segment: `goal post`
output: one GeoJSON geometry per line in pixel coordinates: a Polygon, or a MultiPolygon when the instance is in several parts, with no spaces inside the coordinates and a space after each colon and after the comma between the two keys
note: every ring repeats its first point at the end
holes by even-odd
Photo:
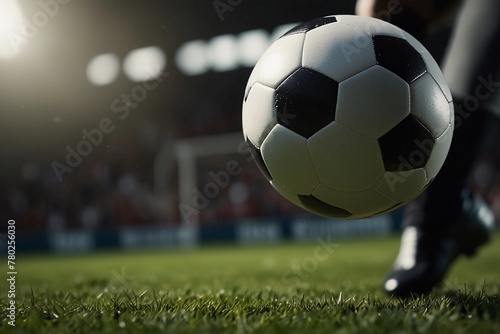
{"type": "MultiPolygon", "coordinates": [[[[193,203],[193,190],[198,187],[198,166],[200,158],[209,158],[234,154],[243,154],[241,145],[245,143],[241,132],[233,133],[174,140],[166,142],[161,148],[154,161],[154,183],[155,193],[160,196],[170,192],[168,178],[177,165],[178,175],[178,185],[179,211],[181,204],[193,203]]],[[[189,222],[193,224],[199,224],[199,215],[193,215],[189,222]]]]}

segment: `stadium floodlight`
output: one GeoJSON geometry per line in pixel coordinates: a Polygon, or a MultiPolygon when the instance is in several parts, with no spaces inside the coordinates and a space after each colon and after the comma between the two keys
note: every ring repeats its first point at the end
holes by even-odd
{"type": "Polygon", "coordinates": [[[279,37],[297,25],[297,23],[278,25],[271,33],[262,28],[245,31],[236,35],[228,34],[215,36],[207,41],[199,39],[188,41],[181,45],[176,53],[175,60],[177,66],[184,75],[191,76],[202,75],[209,71],[220,72],[230,71],[242,67],[253,67],[271,43],[278,39],[279,37]]]}
{"type": "Polygon", "coordinates": [[[15,44],[12,43],[12,36],[17,35],[21,27],[23,18],[22,15],[21,10],[16,0],[0,0],[0,58],[11,58],[15,56],[19,51],[15,44]]]}
{"type": "Polygon", "coordinates": [[[151,80],[157,78],[162,74],[167,62],[166,56],[163,50],[155,45],[147,47],[131,50],[124,59],[123,70],[129,79],[135,82],[141,82],[151,80]]]}
{"type": "Polygon", "coordinates": [[[120,67],[120,61],[116,55],[111,53],[94,56],[88,64],[86,72],[88,80],[94,85],[98,86],[102,86],[111,84],[117,77],[119,73],[120,67]]]}
{"type": "Polygon", "coordinates": [[[179,49],[176,55],[176,63],[178,67],[184,74],[189,75],[197,75],[202,74],[209,70],[209,62],[207,56],[207,51],[206,42],[202,40],[194,40],[184,43],[179,49]]]}
{"type": "Polygon", "coordinates": [[[217,72],[229,71],[235,69],[239,67],[237,38],[234,35],[228,34],[214,37],[210,40],[207,51],[207,56],[209,60],[212,64],[212,69],[217,72]]]}
{"type": "Polygon", "coordinates": [[[255,30],[248,31],[241,33],[238,37],[238,49],[240,62],[242,66],[253,67],[257,62],[265,51],[270,45],[269,40],[269,35],[267,31],[263,29],[257,29],[255,30]]]}

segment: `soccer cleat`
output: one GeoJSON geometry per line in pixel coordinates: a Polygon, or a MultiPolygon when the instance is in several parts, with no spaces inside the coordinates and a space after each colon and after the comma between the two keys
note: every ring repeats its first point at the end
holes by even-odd
{"type": "Polygon", "coordinates": [[[468,195],[464,197],[462,214],[457,224],[445,233],[437,233],[418,226],[407,226],[402,233],[400,251],[390,272],[384,283],[384,289],[388,294],[403,297],[407,297],[413,294],[422,294],[429,293],[433,287],[440,283],[455,259],[462,254],[472,257],[478,248],[489,240],[489,235],[494,227],[494,216],[487,204],[480,197],[468,195]]]}

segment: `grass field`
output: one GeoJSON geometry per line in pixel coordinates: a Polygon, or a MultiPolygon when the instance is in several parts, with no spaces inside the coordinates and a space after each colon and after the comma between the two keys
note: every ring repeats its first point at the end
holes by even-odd
{"type": "MultiPolygon", "coordinates": [[[[325,243],[285,244],[266,246],[232,246],[208,247],[191,250],[157,250],[70,256],[19,256],[17,260],[16,327],[10,327],[5,320],[0,325],[0,333],[253,333],[445,333],[500,333],[500,234],[497,233],[491,243],[473,260],[462,258],[456,263],[443,286],[430,296],[403,300],[387,297],[381,289],[381,283],[397,252],[399,240],[395,237],[357,240],[339,240],[325,248],[325,243]]],[[[2,284],[2,319],[6,318],[7,294],[2,284]]]]}

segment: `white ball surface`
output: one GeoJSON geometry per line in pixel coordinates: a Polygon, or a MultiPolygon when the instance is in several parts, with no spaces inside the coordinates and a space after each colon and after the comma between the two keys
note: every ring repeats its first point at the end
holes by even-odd
{"type": "Polygon", "coordinates": [[[451,93],[439,67],[427,50],[412,36],[391,24],[372,18],[344,15],[336,15],[305,22],[286,33],[268,48],[257,63],[248,81],[243,104],[243,132],[257,164],[272,186],[283,196],[300,207],[320,215],[338,218],[363,218],[389,212],[418,196],[439,172],[451,145],[454,117],[451,93]]]}

